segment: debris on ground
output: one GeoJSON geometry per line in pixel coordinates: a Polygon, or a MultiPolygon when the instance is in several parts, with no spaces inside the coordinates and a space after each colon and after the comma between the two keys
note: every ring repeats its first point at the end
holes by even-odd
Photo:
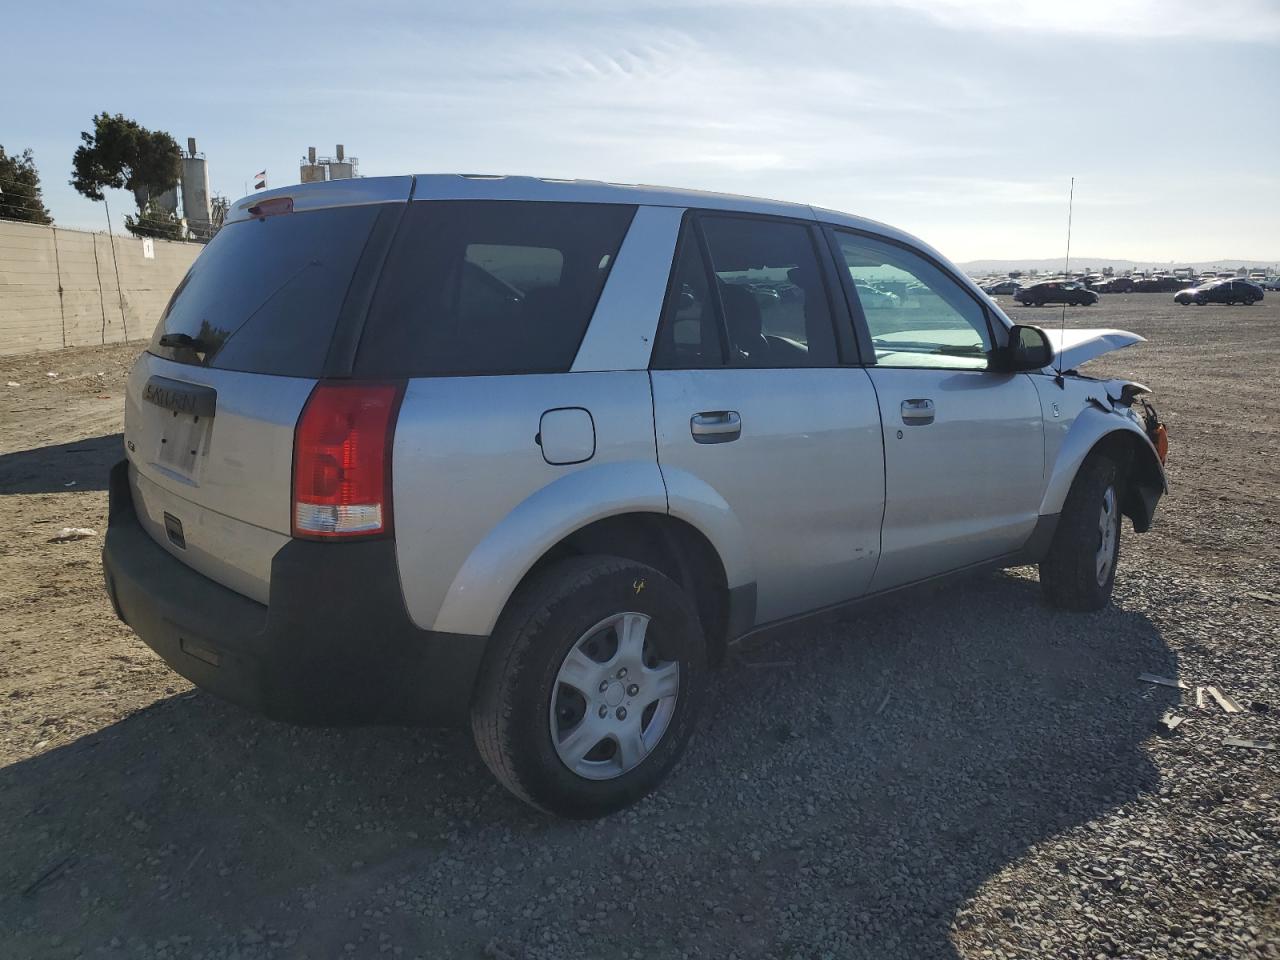
{"type": "Polygon", "coordinates": [[[53,863],[45,870],[22,891],[22,897],[30,897],[42,886],[56,878],[77,860],[74,854],[70,854],[53,863]]]}
{"type": "Polygon", "coordinates": [[[1184,722],[1186,718],[1176,714],[1171,711],[1167,711],[1157,722],[1157,732],[1164,736],[1171,736],[1178,727],[1184,722]]]}
{"type": "Polygon", "coordinates": [[[1275,605],[1280,605],[1280,594],[1262,591],[1251,591],[1243,594],[1244,597],[1275,605]]]}
{"type": "Polygon", "coordinates": [[[1274,751],[1277,745],[1271,741],[1261,741],[1257,740],[1233,737],[1228,737],[1223,740],[1223,745],[1253,749],[1261,751],[1274,751]]]}
{"type": "Polygon", "coordinates": [[[69,542],[89,538],[96,536],[96,531],[91,528],[83,528],[63,527],[54,537],[50,538],[48,542],[53,543],[69,542]]]}
{"type": "Polygon", "coordinates": [[[1206,705],[1206,695],[1205,688],[1202,684],[1195,687],[1195,701],[1197,709],[1203,709],[1206,705]]]}
{"type": "Polygon", "coordinates": [[[1188,685],[1183,681],[1166,678],[1147,673],[1143,673],[1138,676],[1139,681],[1181,689],[1189,689],[1188,685]]]}
{"type": "Polygon", "coordinates": [[[14,381],[8,381],[7,384],[8,387],[19,387],[21,386],[20,382],[14,381]]]}
{"type": "Polygon", "coordinates": [[[1203,688],[1222,708],[1226,713],[1236,713],[1243,712],[1243,708],[1232,697],[1222,692],[1216,685],[1207,685],[1203,688]]]}

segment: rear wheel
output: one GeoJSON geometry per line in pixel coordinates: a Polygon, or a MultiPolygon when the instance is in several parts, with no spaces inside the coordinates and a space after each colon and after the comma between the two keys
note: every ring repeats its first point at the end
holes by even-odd
{"type": "Polygon", "coordinates": [[[691,735],[705,680],[706,646],[696,612],[684,591],[659,571],[632,561],[599,556],[573,558],[554,565],[520,588],[507,607],[490,642],[472,710],[472,730],[482,758],[501,783],[527,803],[572,819],[598,817],[630,804],[653,789],[677,761],[691,735]]]}
{"type": "Polygon", "coordinates": [[[1093,454],[1083,464],[1067,496],[1049,552],[1040,564],[1041,585],[1050,602],[1065,609],[1092,611],[1105,607],[1111,598],[1120,550],[1121,528],[1119,471],[1115,462],[1104,454],[1093,454]]]}

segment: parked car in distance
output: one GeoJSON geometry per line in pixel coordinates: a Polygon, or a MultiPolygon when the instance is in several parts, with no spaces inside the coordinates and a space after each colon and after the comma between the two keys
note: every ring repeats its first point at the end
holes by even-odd
{"type": "Polygon", "coordinates": [[[1280,291],[1280,276],[1269,276],[1261,285],[1265,290],[1280,291]]]}
{"type": "Polygon", "coordinates": [[[990,295],[1011,295],[1016,293],[1021,287],[1020,282],[1012,279],[1001,280],[987,285],[981,288],[990,295]]]}
{"type": "Polygon", "coordinates": [[[1025,306],[1043,306],[1047,304],[1092,305],[1098,303],[1099,295],[1095,292],[1074,281],[1046,281],[1022,288],[1013,297],[1025,306]]]}
{"type": "Polygon", "coordinates": [[[1173,292],[1181,290],[1187,283],[1186,279],[1170,276],[1158,276],[1156,277],[1142,278],[1135,281],[1134,292],[1173,292]]]}
{"type": "Polygon", "coordinates": [[[528,178],[430,175],[358,179],[290,186],[240,199],[178,287],[127,381],[122,460],[111,472],[103,577],[116,613],[175,670],[209,692],[281,720],[330,723],[468,722],[480,756],[505,788],[536,807],[569,817],[599,817],[649,793],[676,763],[708,698],[708,673],[741,637],[954,574],[1038,562],[1043,595],[1060,608],[1095,611],[1111,600],[1124,516],[1144,533],[1164,492],[1165,435],[1139,384],[1080,376],[1081,363],[1143,338],[1117,330],[1046,331],[1016,323],[935,250],[887,225],[802,205],[679,190],[528,178]]]}
{"type": "Polygon", "coordinates": [[[1174,297],[1175,302],[1185,306],[1190,304],[1203,305],[1214,303],[1229,305],[1240,303],[1247,306],[1262,300],[1264,296],[1263,288],[1254,283],[1241,279],[1223,279],[1180,290],[1174,297]]]}
{"type": "Polygon", "coordinates": [[[1095,292],[1104,293],[1129,293],[1134,291],[1134,281],[1132,277],[1126,276],[1107,278],[1092,288],[1095,292]]]}

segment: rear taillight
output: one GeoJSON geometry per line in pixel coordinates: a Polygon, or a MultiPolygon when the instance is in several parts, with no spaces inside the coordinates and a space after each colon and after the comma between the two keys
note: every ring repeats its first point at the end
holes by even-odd
{"type": "Polygon", "coordinates": [[[391,532],[391,457],[395,424],[402,390],[398,385],[332,381],[318,383],[305,405],[295,431],[293,486],[293,534],[298,537],[323,538],[378,535],[391,532]]]}

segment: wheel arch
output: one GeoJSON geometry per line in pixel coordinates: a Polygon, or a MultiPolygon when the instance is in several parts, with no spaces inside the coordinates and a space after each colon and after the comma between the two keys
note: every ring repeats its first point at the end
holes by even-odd
{"type": "Polygon", "coordinates": [[[712,651],[720,654],[728,637],[748,630],[755,620],[755,584],[746,563],[747,551],[724,523],[699,524],[694,518],[673,516],[658,465],[612,464],[573,473],[536,492],[495,525],[464,561],[445,594],[429,628],[439,631],[488,637],[515,591],[535,572],[563,557],[591,553],[632,559],[655,567],[691,592],[712,651]]]}
{"type": "Polygon", "coordinates": [[[1156,506],[1160,498],[1167,490],[1167,481],[1158,454],[1143,430],[1130,420],[1091,407],[1080,413],[1059,450],[1040,509],[1042,516],[1060,513],[1071,486],[1085,461],[1096,453],[1111,456],[1121,469],[1121,512],[1131,520],[1135,532],[1145,532],[1150,529],[1156,506]]]}
{"type": "Polygon", "coordinates": [[[734,610],[724,564],[718,551],[705,534],[687,521],[662,513],[644,511],[622,513],[596,520],[569,533],[539,557],[520,580],[520,585],[548,566],[568,557],[593,554],[628,559],[657,569],[684,589],[696,607],[713,663],[722,661],[733,623],[740,615],[734,610]]]}

